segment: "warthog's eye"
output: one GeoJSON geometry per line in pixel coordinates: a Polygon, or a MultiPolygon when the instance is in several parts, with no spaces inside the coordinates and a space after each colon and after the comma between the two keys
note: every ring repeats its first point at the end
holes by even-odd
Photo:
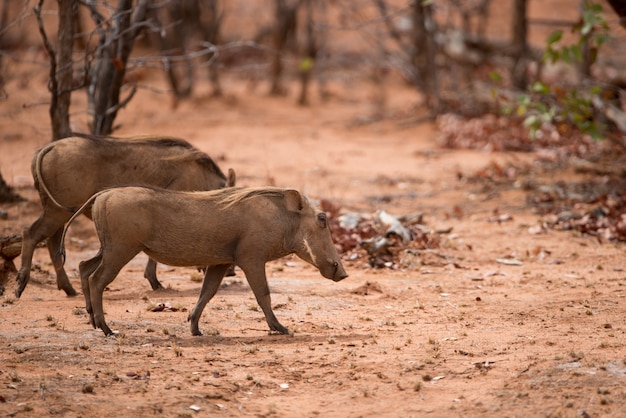
{"type": "Polygon", "coordinates": [[[318,221],[319,221],[322,228],[326,228],[327,221],[327,217],[325,213],[322,212],[317,215],[318,221]]]}

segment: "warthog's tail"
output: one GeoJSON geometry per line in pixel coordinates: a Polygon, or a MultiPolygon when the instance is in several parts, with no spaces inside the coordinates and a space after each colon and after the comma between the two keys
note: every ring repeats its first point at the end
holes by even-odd
{"type": "Polygon", "coordinates": [[[37,156],[35,164],[35,173],[39,184],[41,188],[52,202],[57,206],[62,209],[69,211],[74,211],[74,209],[63,205],[56,200],[48,188],[43,178],[41,169],[43,158],[56,144],[53,142],[47,146],[40,151],[37,156]]]}
{"type": "Polygon", "coordinates": [[[65,246],[64,244],[67,231],[70,225],[76,217],[83,213],[86,209],[92,206],[97,197],[109,189],[105,189],[98,192],[88,199],[72,216],[65,225],[61,238],[59,249],[55,257],[62,259],[62,265],[64,265],[66,258],[65,246]]]}

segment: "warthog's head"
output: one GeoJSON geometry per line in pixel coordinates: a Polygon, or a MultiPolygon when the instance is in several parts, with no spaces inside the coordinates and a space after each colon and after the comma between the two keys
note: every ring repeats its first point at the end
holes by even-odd
{"type": "Polygon", "coordinates": [[[287,189],[285,193],[286,205],[288,210],[299,213],[300,217],[300,221],[298,229],[294,237],[296,249],[295,253],[301,258],[318,268],[318,269],[323,276],[334,281],[340,281],[348,276],[343,266],[339,255],[333,243],[328,223],[326,214],[313,208],[307,199],[297,191],[292,189],[287,189]]]}

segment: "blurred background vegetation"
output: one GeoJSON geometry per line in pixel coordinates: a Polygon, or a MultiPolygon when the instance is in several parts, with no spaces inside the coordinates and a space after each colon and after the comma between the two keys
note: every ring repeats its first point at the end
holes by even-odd
{"type": "MultiPolygon", "coordinates": [[[[358,119],[359,124],[374,123],[398,116],[389,108],[399,87],[414,94],[416,104],[402,110],[402,124],[433,123],[437,130],[437,146],[502,151],[537,151],[538,158],[561,172],[573,162],[593,180],[547,188],[529,187],[528,203],[541,214],[556,213],[554,225],[626,242],[626,171],[624,167],[626,117],[624,113],[626,0],[169,0],[0,0],[0,111],[4,102],[12,104],[0,112],[0,117],[12,123],[20,109],[43,105],[49,108],[49,121],[31,121],[38,126],[23,126],[53,140],[69,136],[74,129],[97,135],[115,134],[117,116],[143,90],[155,91],[171,100],[166,112],[210,89],[210,100],[230,99],[234,85],[244,86],[259,95],[278,96],[294,106],[322,106],[335,98],[337,84],[354,96],[362,91],[371,103],[371,113],[358,119]],[[25,103],[12,103],[11,96],[30,90],[41,92],[41,80],[46,80],[50,98],[43,103],[40,95],[25,103]],[[573,218],[569,209],[582,206],[589,207],[573,218]]],[[[508,168],[495,165],[476,177],[494,184],[513,182],[508,168]]],[[[0,176],[0,201],[18,199],[0,176]]]]}
{"type": "MultiPolygon", "coordinates": [[[[71,94],[87,95],[90,133],[108,135],[115,131],[115,117],[142,87],[141,72],[151,68],[165,73],[169,86],[168,93],[176,103],[193,97],[199,78],[209,78],[214,96],[225,94],[221,77],[236,76],[268,83],[267,95],[285,95],[287,83],[299,85],[295,105],[308,106],[314,87],[322,102],[328,98],[327,84],[340,78],[359,78],[373,85],[379,110],[372,118],[385,118],[385,82],[391,77],[400,77],[423,98],[419,109],[415,109],[415,121],[438,120],[442,124],[496,115],[519,129],[518,149],[527,142],[578,135],[610,140],[622,147],[626,121],[623,110],[623,90],[626,83],[623,48],[626,1],[556,0],[230,0],[0,0],[0,104],[10,93],[4,87],[9,80],[20,77],[20,63],[35,61],[40,71],[49,73],[51,140],[71,135],[71,94]]],[[[454,133],[448,129],[451,147],[455,142],[454,133]]],[[[506,148],[503,144],[493,143],[494,148],[506,148]]]]}

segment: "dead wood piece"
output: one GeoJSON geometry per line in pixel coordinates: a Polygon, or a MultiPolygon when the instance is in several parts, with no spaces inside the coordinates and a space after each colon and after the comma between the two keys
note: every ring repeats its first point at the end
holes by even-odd
{"type": "Polygon", "coordinates": [[[22,242],[22,234],[13,234],[15,235],[0,237],[0,256],[3,260],[12,262],[12,260],[21,254],[22,242]]]}
{"type": "Polygon", "coordinates": [[[21,254],[22,240],[22,236],[19,234],[15,234],[10,236],[0,237],[0,295],[4,294],[4,289],[10,273],[15,273],[17,270],[12,260],[21,254]]]}
{"type": "Polygon", "coordinates": [[[597,96],[592,99],[593,104],[599,111],[604,113],[607,118],[613,122],[622,133],[626,133],[626,114],[620,109],[612,103],[601,99],[601,98],[597,96]]]}

